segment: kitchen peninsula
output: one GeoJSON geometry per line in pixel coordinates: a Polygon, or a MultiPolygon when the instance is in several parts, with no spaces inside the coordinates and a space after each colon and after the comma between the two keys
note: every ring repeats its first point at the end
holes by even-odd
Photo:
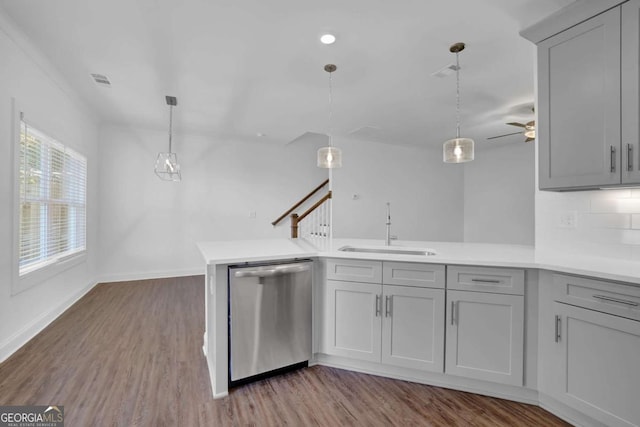
{"type": "Polygon", "coordinates": [[[319,249],[303,240],[278,239],[216,242],[200,242],[198,246],[206,263],[206,327],[203,349],[207,356],[214,398],[224,397],[228,391],[228,266],[247,263],[301,259],[314,259],[313,358],[310,362],[537,404],[572,422],[590,424],[593,420],[612,425],[634,425],[640,422],[640,413],[628,400],[640,393],[640,374],[633,357],[640,352],[640,264],[612,259],[541,252],[530,246],[442,242],[394,242],[392,248],[432,250],[436,255],[424,256],[389,253],[339,251],[342,247],[385,248],[381,240],[335,239],[328,248],[319,249]],[[596,369],[600,380],[604,374],[616,378],[615,382],[588,385],[589,378],[575,375],[575,370],[596,369]],[[401,330],[393,321],[394,316],[406,323],[416,320],[424,323],[411,330],[401,330]],[[592,346],[592,358],[581,358],[582,345],[592,346]],[[422,331],[427,331],[428,340],[415,344],[422,331]],[[617,363],[603,359],[613,352],[617,363]],[[566,365],[567,354],[571,355],[571,366],[566,365]],[[361,320],[354,327],[353,316],[361,320]],[[567,334],[576,335],[570,342],[567,334]]]}

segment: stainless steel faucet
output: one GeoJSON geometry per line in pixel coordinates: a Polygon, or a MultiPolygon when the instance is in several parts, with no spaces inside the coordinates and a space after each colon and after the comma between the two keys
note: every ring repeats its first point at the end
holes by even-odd
{"type": "Polygon", "coordinates": [[[386,223],[386,236],[385,245],[390,247],[391,243],[391,227],[390,206],[390,202],[386,202],[386,214],[387,218],[386,223]]]}

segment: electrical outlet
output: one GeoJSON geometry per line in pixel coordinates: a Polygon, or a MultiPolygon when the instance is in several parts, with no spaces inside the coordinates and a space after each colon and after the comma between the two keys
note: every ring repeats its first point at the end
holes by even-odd
{"type": "Polygon", "coordinates": [[[577,228],[577,211],[567,211],[561,213],[559,217],[559,222],[558,224],[560,228],[577,228]]]}
{"type": "Polygon", "coordinates": [[[255,211],[250,211],[249,216],[250,219],[256,219],[257,217],[257,212],[255,211]]]}

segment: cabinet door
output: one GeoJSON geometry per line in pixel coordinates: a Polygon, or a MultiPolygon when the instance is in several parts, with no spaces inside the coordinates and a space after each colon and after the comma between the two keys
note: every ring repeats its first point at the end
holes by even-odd
{"type": "Polygon", "coordinates": [[[417,288],[411,287],[383,285],[383,310],[384,318],[382,326],[382,363],[404,367],[439,372],[444,372],[444,317],[445,293],[444,289],[417,288]]]}
{"type": "Polygon", "coordinates": [[[347,282],[328,280],[326,290],[326,315],[328,316],[325,351],[329,354],[363,360],[379,362],[381,349],[382,295],[382,285],[352,282],[347,282]]]}
{"type": "Polygon", "coordinates": [[[559,366],[557,380],[552,383],[551,395],[564,403],[609,426],[640,426],[640,407],[639,403],[640,389],[640,322],[560,303],[554,303],[557,315],[555,340],[558,351],[550,353],[555,359],[549,360],[559,366]]]}
{"type": "Polygon", "coordinates": [[[620,8],[617,7],[588,20],[542,42],[538,46],[538,109],[537,138],[539,145],[539,179],[540,189],[565,189],[619,184],[621,180],[620,104],[621,100],[620,80],[621,16],[620,8]]]}
{"type": "Polygon", "coordinates": [[[622,5],[622,131],[622,182],[626,184],[640,184],[640,73],[640,1],[634,0],[622,5]]]}
{"type": "Polygon", "coordinates": [[[524,319],[524,296],[461,291],[447,291],[446,348],[446,373],[519,386],[523,385],[524,319]]]}

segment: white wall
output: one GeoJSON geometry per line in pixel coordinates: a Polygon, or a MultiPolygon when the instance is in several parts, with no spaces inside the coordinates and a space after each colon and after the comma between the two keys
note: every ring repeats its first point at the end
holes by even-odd
{"type": "MultiPolygon", "coordinates": [[[[252,141],[230,140],[219,137],[175,132],[173,148],[182,167],[182,182],[161,181],[153,172],[157,151],[166,151],[168,144],[167,129],[151,130],[118,126],[106,126],[101,129],[99,154],[100,160],[100,274],[103,280],[114,280],[204,272],[204,266],[196,245],[196,241],[289,237],[290,223],[287,218],[277,229],[270,226],[273,220],[327,178],[327,171],[315,167],[317,146],[302,142],[286,146],[257,139],[252,141]],[[250,218],[250,212],[256,212],[256,219],[250,218]]],[[[178,106],[174,112],[174,118],[180,115],[178,106]]]]}
{"type": "Polygon", "coordinates": [[[463,241],[464,206],[463,165],[443,164],[441,150],[399,146],[375,142],[354,140],[339,140],[335,142],[343,151],[343,169],[333,170],[334,186],[334,237],[385,239],[386,201],[391,202],[392,234],[403,240],[448,241],[463,241]]]}
{"type": "MultiPolygon", "coordinates": [[[[157,151],[166,149],[166,130],[149,130],[119,126],[105,126],[100,131],[100,277],[107,280],[195,273],[203,270],[202,261],[195,245],[196,241],[285,237],[289,236],[289,220],[275,230],[269,223],[326,178],[328,172],[315,166],[315,145],[296,144],[285,146],[257,141],[226,140],[212,136],[176,133],[173,142],[183,171],[183,181],[178,183],[160,181],[152,172],[157,151]],[[256,219],[248,218],[251,211],[256,211],[256,219]]],[[[344,168],[333,171],[335,236],[342,237],[384,238],[386,200],[392,203],[393,233],[404,239],[461,241],[463,237],[463,177],[461,165],[444,165],[439,151],[366,142],[336,140],[343,150],[344,168]],[[366,149],[374,145],[377,149],[373,155],[366,149]],[[359,200],[352,200],[352,194],[359,194],[359,200]]]]}
{"type": "Polygon", "coordinates": [[[502,243],[534,245],[535,209],[534,203],[535,183],[535,143],[514,142],[501,144],[476,150],[475,160],[464,165],[464,241],[469,242],[502,243]]]}
{"type": "Polygon", "coordinates": [[[79,103],[73,94],[41,55],[12,25],[0,10],[0,151],[0,196],[3,201],[0,206],[0,361],[8,356],[66,308],[95,283],[97,231],[97,127],[93,118],[87,114],[87,108],[79,103]],[[13,169],[13,149],[14,145],[12,119],[13,113],[12,98],[16,99],[30,121],[48,133],[86,156],[88,160],[88,210],[87,214],[88,236],[88,256],[86,262],[71,268],[56,276],[15,295],[11,295],[11,286],[13,278],[13,249],[18,244],[13,241],[13,219],[18,210],[13,201],[13,188],[16,173],[13,169]]]}

